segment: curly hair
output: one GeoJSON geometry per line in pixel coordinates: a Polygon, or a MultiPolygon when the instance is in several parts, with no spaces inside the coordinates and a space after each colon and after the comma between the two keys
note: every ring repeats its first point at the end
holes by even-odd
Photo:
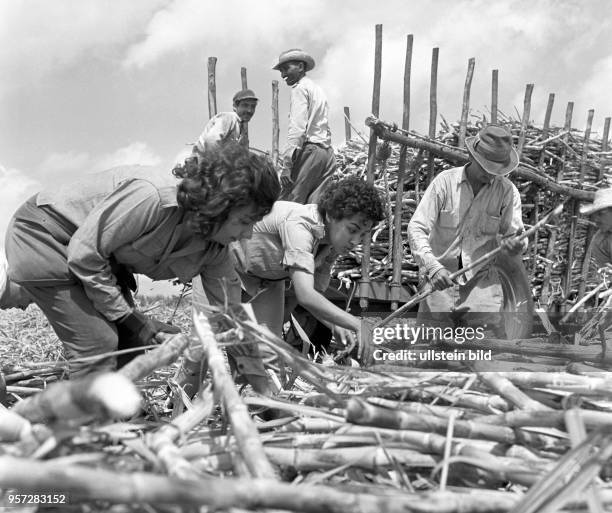
{"type": "Polygon", "coordinates": [[[177,199],[180,206],[192,215],[187,216],[186,222],[195,232],[208,236],[229,217],[231,211],[237,208],[253,204],[256,208],[256,213],[260,218],[269,213],[281,190],[277,173],[269,159],[255,154],[237,143],[229,143],[220,147],[208,149],[197,157],[188,157],[183,165],[176,166],[173,170],[173,174],[182,180],[178,186],[177,199]]]}
{"type": "Polygon", "coordinates": [[[375,224],[384,219],[384,201],[378,190],[371,184],[357,177],[348,177],[340,180],[331,182],[324,191],[318,203],[319,212],[324,216],[327,214],[331,217],[338,220],[360,213],[364,214],[366,219],[370,220],[375,224]]]}

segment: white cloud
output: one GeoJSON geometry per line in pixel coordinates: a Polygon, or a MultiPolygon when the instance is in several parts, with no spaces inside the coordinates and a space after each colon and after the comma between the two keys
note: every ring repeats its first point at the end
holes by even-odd
{"type": "Polygon", "coordinates": [[[121,165],[131,165],[135,164],[146,165],[157,165],[161,163],[161,158],[157,155],[143,142],[135,142],[125,147],[121,148],[110,154],[96,160],[92,166],[94,171],[99,171],[121,165]]]}
{"type": "Polygon", "coordinates": [[[0,2],[0,74],[3,78],[1,87],[4,91],[37,81],[50,74],[77,64],[84,60],[88,62],[97,59],[117,59],[125,46],[136,39],[143,27],[143,20],[147,20],[156,10],[169,0],[131,0],[127,2],[111,2],[95,0],[80,0],[76,2],[71,0],[23,0],[16,2],[8,1],[0,2]]]}
{"type": "Polygon", "coordinates": [[[66,182],[77,180],[82,175],[100,171],[121,165],[158,165],[163,161],[156,153],[143,142],[135,142],[104,155],[94,156],[86,152],[69,151],[62,153],[53,153],[46,157],[38,167],[38,174],[43,185],[49,185],[55,183],[59,180],[66,182]]]}

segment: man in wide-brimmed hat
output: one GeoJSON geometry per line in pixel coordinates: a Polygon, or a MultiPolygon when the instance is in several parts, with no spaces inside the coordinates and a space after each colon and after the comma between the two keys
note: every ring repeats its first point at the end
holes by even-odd
{"type": "Polygon", "coordinates": [[[335,157],[331,144],[331,135],[328,119],[328,101],[322,89],[306,76],[306,72],[312,70],[315,65],[314,59],[307,53],[299,49],[291,49],[280,54],[277,64],[272,68],[280,71],[282,77],[291,88],[291,100],[289,117],[287,145],[282,153],[282,168],[281,179],[284,189],[281,199],[302,203],[316,203],[328,180],[336,169],[335,157]]]}
{"type": "Polygon", "coordinates": [[[437,175],[425,192],[408,226],[408,239],[422,278],[429,280],[435,292],[420,304],[419,317],[423,319],[432,318],[456,323],[458,318],[469,311],[473,323],[487,311],[486,318],[491,325],[493,317],[491,313],[500,311],[503,299],[499,278],[493,266],[485,265],[467,272],[459,284],[450,279],[450,274],[468,265],[500,244],[511,254],[520,254],[526,248],[526,241],[517,241],[511,236],[523,230],[520,195],[516,187],[506,176],[518,166],[518,155],[512,144],[512,136],[505,128],[489,124],[477,136],[467,138],[465,143],[471,159],[465,166],[446,170],[437,175]],[[452,315],[427,315],[438,312],[451,312],[452,315]]]}
{"type": "Polygon", "coordinates": [[[590,204],[581,207],[580,213],[584,215],[590,216],[591,220],[597,225],[598,230],[593,237],[590,247],[591,256],[594,260],[598,269],[606,266],[612,264],[612,187],[608,187],[595,191],[594,201],[590,204]]]}
{"type": "Polygon", "coordinates": [[[238,142],[248,147],[247,130],[247,124],[253,116],[257,107],[258,99],[254,92],[250,89],[244,89],[236,93],[233,97],[233,111],[229,112],[222,112],[212,117],[205,126],[193,149],[193,153],[197,155],[203,153],[206,149],[231,142],[238,142]]]}

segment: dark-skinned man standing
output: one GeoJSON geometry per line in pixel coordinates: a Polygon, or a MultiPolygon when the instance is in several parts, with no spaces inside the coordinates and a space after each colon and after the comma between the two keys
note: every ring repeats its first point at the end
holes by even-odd
{"type": "Polygon", "coordinates": [[[306,73],[315,67],[314,59],[307,53],[299,49],[292,49],[282,53],[273,69],[279,70],[283,79],[291,89],[291,99],[289,117],[287,145],[282,153],[281,168],[282,166],[281,183],[284,189],[281,199],[301,203],[316,203],[328,180],[336,169],[335,155],[331,145],[331,135],[328,119],[328,104],[326,96],[320,87],[307,77],[306,73]]]}

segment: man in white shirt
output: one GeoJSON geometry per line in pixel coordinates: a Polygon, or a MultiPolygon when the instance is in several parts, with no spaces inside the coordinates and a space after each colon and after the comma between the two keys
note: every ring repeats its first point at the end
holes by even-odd
{"type": "Polygon", "coordinates": [[[292,49],[282,53],[273,69],[279,70],[283,79],[291,89],[291,97],[287,144],[282,154],[282,164],[281,183],[284,189],[281,199],[305,204],[316,202],[336,168],[335,156],[331,144],[331,135],[328,119],[329,109],[326,96],[320,87],[307,77],[306,73],[314,68],[315,63],[312,57],[300,49],[292,49]]]}
{"type": "Polygon", "coordinates": [[[222,112],[216,115],[209,120],[193,149],[194,155],[201,154],[208,148],[224,144],[231,141],[247,145],[246,130],[246,124],[250,121],[254,114],[258,103],[258,99],[253,91],[249,89],[245,89],[236,93],[233,98],[233,111],[229,112],[222,112]]]}
{"type": "Polygon", "coordinates": [[[500,312],[503,298],[499,277],[493,265],[484,265],[471,270],[457,284],[451,280],[450,275],[500,245],[511,254],[518,255],[526,249],[526,240],[518,241],[512,236],[523,230],[520,196],[516,186],[505,176],[518,166],[518,155],[512,144],[512,136],[504,127],[489,125],[481,130],[477,136],[466,139],[466,147],[470,155],[470,162],[464,166],[446,170],[437,175],[427,189],[408,225],[408,240],[422,277],[431,283],[435,292],[419,304],[419,318],[423,320],[436,320],[452,324],[469,312],[469,319],[485,318],[495,325],[495,313],[500,312]]]}

